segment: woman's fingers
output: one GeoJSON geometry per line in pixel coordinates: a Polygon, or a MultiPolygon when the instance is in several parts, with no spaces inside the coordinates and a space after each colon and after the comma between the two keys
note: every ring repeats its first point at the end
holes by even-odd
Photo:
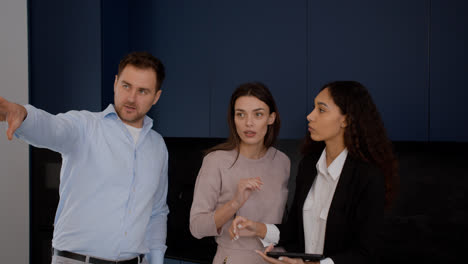
{"type": "Polygon", "coordinates": [[[299,258],[294,258],[294,259],[286,257],[281,257],[279,258],[283,263],[294,264],[304,264],[303,260],[299,258]]]}
{"type": "Polygon", "coordinates": [[[236,216],[232,223],[236,225],[241,223],[245,221],[246,219],[244,217],[240,216],[236,216]]]}
{"type": "Polygon", "coordinates": [[[250,179],[246,182],[246,186],[249,186],[247,187],[253,190],[260,190],[262,185],[264,184],[262,182],[258,182],[258,181],[254,179],[250,179]]]}
{"type": "Polygon", "coordinates": [[[265,251],[265,253],[258,250],[256,250],[254,251],[258,254],[266,261],[273,264],[282,264],[284,263],[279,260],[274,258],[272,258],[267,256],[266,253],[268,251],[265,251]]]}
{"type": "Polygon", "coordinates": [[[237,237],[249,237],[256,236],[256,222],[254,222],[248,219],[241,216],[239,216],[233,221],[233,225],[234,233],[237,237]]]}
{"type": "Polygon", "coordinates": [[[235,234],[233,229],[231,225],[231,228],[228,229],[231,240],[233,240],[235,238],[235,234]]]}
{"type": "Polygon", "coordinates": [[[282,264],[286,263],[291,264],[304,264],[303,260],[299,258],[292,259],[287,257],[281,256],[277,259],[273,258],[267,256],[267,253],[273,250],[274,246],[275,245],[271,244],[264,250],[266,251],[262,252],[257,250],[254,250],[266,261],[270,263],[277,264],[282,264]]]}
{"type": "Polygon", "coordinates": [[[244,179],[240,180],[239,185],[239,187],[240,191],[247,190],[245,189],[254,190],[260,190],[263,183],[260,178],[246,178],[248,179],[244,179]]]}
{"type": "Polygon", "coordinates": [[[233,225],[231,225],[231,227],[229,229],[229,233],[231,240],[237,240],[239,238],[238,231],[235,230],[233,225]]]}
{"type": "Polygon", "coordinates": [[[266,253],[271,251],[272,249],[273,251],[274,246],[275,245],[271,244],[265,249],[264,253],[266,254],[266,253]]]}
{"type": "Polygon", "coordinates": [[[238,227],[243,225],[242,224],[246,221],[244,220],[246,219],[241,216],[236,216],[236,217],[233,221],[231,225],[232,229],[234,234],[238,236],[239,232],[238,231],[238,227]]]}
{"type": "Polygon", "coordinates": [[[255,251],[266,261],[270,263],[277,264],[285,264],[283,263],[292,264],[304,264],[303,260],[299,258],[293,259],[286,257],[280,257],[277,259],[269,257],[265,254],[257,250],[255,251]]]}
{"type": "Polygon", "coordinates": [[[262,185],[261,179],[257,177],[258,178],[252,178],[242,179],[238,182],[237,191],[234,198],[238,204],[239,207],[241,207],[249,197],[252,191],[259,190],[260,190],[262,185]]]}
{"type": "Polygon", "coordinates": [[[262,186],[263,184],[262,180],[258,177],[254,178],[251,178],[252,182],[253,182],[259,186],[262,186]]]}
{"type": "Polygon", "coordinates": [[[258,184],[252,182],[248,182],[247,184],[246,182],[246,189],[255,190],[259,190],[259,186],[260,187],[258,184]]]}

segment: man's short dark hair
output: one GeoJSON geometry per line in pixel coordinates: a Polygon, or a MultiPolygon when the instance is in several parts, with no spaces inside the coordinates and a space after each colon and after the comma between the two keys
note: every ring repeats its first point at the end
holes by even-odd
{"type": "Polygon", "coordinates": [[[156,88],[156,92],[160,89],[163,82],[165,78],[165,70],[164,66],[161,61],[148,52],[133,52],[128,54],[122,58],[119,64],[118,71],[118,77],[127,65],[131,65],[137,68],[142,69],[146,69],[150,68],[154,70],[156,74],[157,81],[156,88]]]}

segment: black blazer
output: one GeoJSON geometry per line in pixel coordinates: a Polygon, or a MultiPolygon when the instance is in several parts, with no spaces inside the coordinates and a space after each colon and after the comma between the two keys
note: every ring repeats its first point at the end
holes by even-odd
{"type": "MultiPolygon", "coordinates": [[[[324,247],[324,255],[331,258],[335,264],[348,263],[378,263],[377,250],[380,244],[379,233],[383,226],[385,193],[384,176],[378,168],[370,164],[352,157],[348,154],[341,173],[331,204],[327,219],[324,247]]],[[[303,207],[305,200],[317,174],[316,165],[321,153],[306,155],[299,163],[294,200],[285,223],[278,226],[280,233],[280,246],[284,246],[290,252],[305,252],[303,217],[303,207]]]]}

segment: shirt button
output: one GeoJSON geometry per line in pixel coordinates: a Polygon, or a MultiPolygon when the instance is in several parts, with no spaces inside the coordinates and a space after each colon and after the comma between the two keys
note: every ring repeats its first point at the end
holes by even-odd
{"type": "Polygon", "coordinates": [[[125,232],[125,236],[127,236],[127,232],[125,232]]]}
{"type": "Polygon", "coordinates": [[[131,210],[129,210],[129,213],[131,213],[131,210]]]}

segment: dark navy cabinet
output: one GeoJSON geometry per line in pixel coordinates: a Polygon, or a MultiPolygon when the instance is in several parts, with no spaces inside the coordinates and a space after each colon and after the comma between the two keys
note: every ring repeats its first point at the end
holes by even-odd
{"type": "Polygon", "coordinates": [[[132,27],[131,32],[138,32],[131,40],[138,39],[137,43],[132,42],[135,49],[149,50],[162,59],[167,68],[167,80],[164,85],[161,99],[152,115],[158,120],[156,127],[164,136],[183,137],[226,137],[228,133],[226,115],[230,96],[236,87],[244,82],[257,81],[263,82],[269,87],[276,98],[283,120],[282,137],[301,137],[304,133],[300,122],[304,119],[306,96],[306,1],[242,1],[234,2],[206,1],[160,1],[156,4],[138,5],[133,9],[133,17],[138,21],[149,17],[153,19],[132,27]]]}
{"type": "Polygon", "coordinates": [[[155,129],[164,136],[183,137],[209,137],[210,111],[210,93],[213,77],[213,49],[215,45],[212,40],[213,36],[213,20],[212,15],[215,11],[211,7],[213,1],[157,1],[155,5],[150,1],[132,2],[130,25],[131,46],[133,50],[145,50],[149,51],[162,60],[166,68],[166,80],[162,88],[162,94],[159,101],[149,115],[155,119],[155,129]]]}
{"type": "Polygon", "coordinates": [[[310,53],[309,57],[310,65],[308,72],[310,80],[309,111],[315,96],[321,86],[330,81],[337,80],[356,80],[363,83],[369,90],[381,114],[390,137],[394,140],[424,141],[428,139],[427,123],[428,119],[428,76],[427,55],[428,51],[427,34],[428,5],[426,0],[410,1],[399,0],[393,1],[379,1],[363,0],[355,1],[334,0],[330,1],[309,1],[309,45],[310,53]]]}
{"type": "Polygon", "coordinates": [[[390,136],[393,140],[420,141],[429,141],[429,1],[423,0],[409,2],[400,0],[382,3],[366,0],[356,2],[336,1],[243,1],[233,2],[205,1],[200,3],[165,1],[152,2],[146,1],[135,3],[130,16],[132,48],[149,50],[161,57],[168,67],[168,77],[161,100],[150,115],[158,120],[156,127],[164,136],[183,137],[227,137],[226,111],[231,93],[239,84],[249,81],[262,81],[271,89],[277,101],[282,119],[281,138],[301,138],[305,132],[305,117],[312,108],[313,100],[319,89],[324,83],[335,80],[358,80],[368,87],[381,113],[390,136]]]}
{"type": "Polygon", "coordinates": [[[114,101],[114,92],[113,87],[115,76],[118,72],[118,65],[121,58],[130,51],[129,24],[129,5],[128,0],[101,0],[101,13],[100,17],[101,39],[101,76],[102,86],[101,95],[101,103],[103,110],[114,101]]]}
{"type": "Polygon", "coordinates": [[[101,111],[101,24],[100,1],[89,0],[83,1],[65,1],[50,0],[48,1],[28,1],[29,14],[30,94],[30,102],[36,106],[52,113],[58,113],[73,109],[86,109],[92,111],[101,111]]]}
{"type": "Polygon", "coordinates": [[[211,117],[210,136],[219,137],[226,137],[228,132],[227,128],[226,115],[230,97],[235,88],[242,83],[255,81],[259,81],[269,87],[277,103],[282,121],[280,136],[284,138],[298,138],[304,135],[306,104],[306,67],[307,63],[306,58],[307,43],[306,38],[306,1],[250,1],[245,0],[226,3],[216,1],[215,25],[214,46],[213,77],[211,105],[211,117]]]}
{"type": "Polygon", "coordinates": [[[430,141],[468,141],[468,110],[465,106],[468,100],[468,53],[467,49],[468,45],[468,21],[467,17],[468,7],[468,3],[464,1],[460,1],[450,0],[448,1],[436,0],[431,1],[430,74],[430,141]]]}
{"type": "Polygon", "coordinates": [[[273,0],[224,2],[216,1],[126,1],[68,1],[29,1],[31,81],[31,101],[38,106],[54,113],[70,109],[100,110],[113,101],[113,82],[119,60],[126,53],[133,50],[147,50],[161,59],[167,68],[167,77],[160,102],[148,113],[155,121],[155,129],[165,136],[176,137],[227,137],[226,115],[229,98],[233,90],[241,83],[252,81],[263,81],[272,91],[277,101],[282,119],[281,138],[301,138],[305,132],[305,117],[312,108],[313,100],[322,84],[335,80],[358,80],[368,87],[381,113],[391,139],[401,141],[467,141],[468,127],[463,118],[466,113],[460,106],[468,97],[464,84],[468,67],[466,49],[468,19],[463,15],[468,5],[458,1],[422,0],[377,2],[368,0],[288,1],[273,0]]]}

